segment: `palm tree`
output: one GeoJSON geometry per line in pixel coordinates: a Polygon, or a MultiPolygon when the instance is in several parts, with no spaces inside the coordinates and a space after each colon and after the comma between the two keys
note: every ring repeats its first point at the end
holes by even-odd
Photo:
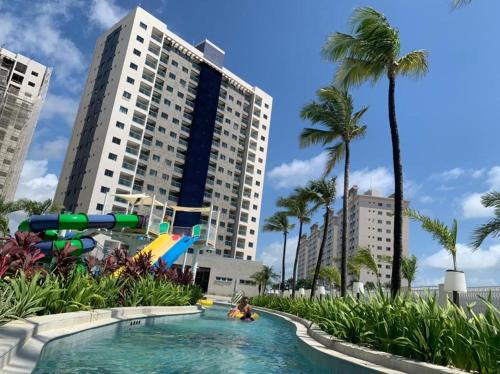
{"type": "Polygon", "coordinates": [[[331,292],[333,292],[335,285],[339,285],[341,282],[341,276],[338,270],[335,266],[323,266],[320,268],[319,277],[328,284],[331,292]]]}
{"type": "Polygon", "coordinates": [[[377,285],[380,285],[379,271],[378,264],[371,252],[368,248],[364,247],[359,247],[357,253],[352,259],[353,263],[356,264],[361,271],[361,268],[365,267],[369,270],[375,273],[377,281],[377,285]]]}
{"type": "Polygon", "coordinates": [[[31,216],[34,215],[39,215],[61,211],[61,210],[65,208],[61,205],[54,205],[52,199],[47,199],[43,201],[39,201],[26,199],[22,199],[18,201],[18,203],[22,210],[23,210],[31,216]]]}
{"type": "Polygon", "coordinates": [[[478,248],[488,236],[499,237],[500,235],[500,192],[491,192],[482,196],[481,201],[483,205],[488,208],[495,208],[494,215],[495,213],[495,217],[491,219],[486,223],[480,226],[474,230],[472,240],[472,245],[474,249],[478,248]]]}
{"type": "Polygon", "coordinates": [[[473,1],[471,0],[453,0],[453,2],[452,4],[454,8],[457,8],[468,5],[473,1]]]}
{"type": "Polygon", "coordinates": [[[411,284],[415,279],[418,267],[417,266],[417,258],[414,254],[410,258],[406,257],[403,258],[402,265],[402,274],[405,279],[407,279],[408,283],[408,290],[411,291],[411,284]]]}
{"type": "Polygon", "coordinates": [[[9,220],[8,216],[9,214],[20,210],[21,209],[18,202],[7,202],[4,197],[0,197],[0,232],[2,236],[4,236],[8,234],[9,230],[8,225],[9,227],[9,220]]]}
{"type": "Polygon", "coordinates": [[[267,286],[271,280],[276,278],[278,276],[277,275],[273,270],[272,266],[269,266],[263,265],[262,269],[258,272],[254,273],[250,278],[254,280],[255,280],[258,285],[259,290],[258,288],[259,295],[264,292],[267,286]]]}
{"type": "Polygon", "coordinates": [[[258,294],[261,295],[263,287],[263,286],[265,283],[264,275],[262,271],[260,271],[255,273],[250,276],[250,279],[254,280],[257,284],[258,288],[258,294]]]}
{"type": "Polygon", "coordinates": [[[292,280],[292,297],[295,297],[296,277],[302,233],[303,229],[303,225],[309,223],[313,210],[310,205],[311,201],[311,195],[310,191],[304,188],[297,188],[291,196],[279,199],[277,203],[278,206],[286,209],[286,213],[290,216],[295,217],[299,222],[299,233],[298,240],[294,262],[292,280]]]}
{"type": "Polygon", "coordinates": [[[313,279],[310,299],[313,299],[317,282],[327,236],[330,213],[332,212],[332,208],[336,195],[336,176],[329,179],[324,178],[317,180],[310,181],[307,187],[314,205],[314,210],[321,206],[325,208],[323,227],[323,235],[318,254],[318,256],[313,279]]]}
{"type": "Polygon", "coordinates": [[[286,250],[287,238],[289,231],[293,229],[295,225],[289,222],[287,213],[280,211],[271,216],[266,219],[265,224],[263,228],[264,231],[273,232],[282,232],[284,237],[282,261],[281,288],[282,293],[284,292],[285,278],[285,266],[286,250]]]}
{"type": "MultiPolygon", "coordinates": [[[[405,213],[408,217],[421,223],[423,229],[431,234],[435,240],[436,240],[451,254],[453,261],[453,270],[457,272],[457,249],[458,223],[456,219],[453,219],[453,224],[449,227],[441,221],[437,219],[432,219],[422,214],[415,210],[410,209],[406,209],[405,213]]],[[[458,305],[458,292],[454,291],[453,294],[453,302],[458,305]]]]}
{"type": "Polygon", "coordinates": [[[341,295],[345,297],[347,286],[347,264],[348,202],[350,155],[350,142],[363,137],[366,133],[366,126],[360,124],[360,120],[368,108],[364,107],[354,113],[352,96],[345,91],[340,90],[333,85],[318,90],[318,102],[313,102],[305,106],[301,112],[301,118],[310,120],[314,124],[320,124],[325,128],[305,128],[300,135],[301,146],[308,146],[318,144],[327,145],[328,159],[325,173],[328,174],[340,160],[344,157],[344,175],[342,219],[341,278],[341,295]],[[337,143],[331,145],[332,141],[337,143]]]}
{"type": "Polygon", "coordinates": [[[395,187],[394,194],[395,205],[394,214],[394,251],[391,284],[391,293],[394,298],[401,287],[401,267],[403,246],[402,235],[403,199],[403,170],[401,159],[400,144],[396,114],[395,97],[395,84],[397,75],[418,77],[424,75],[427,70],[427,52],[423,50],[416,50],[400,57],[400,42],[398,30],[392,27],[384,15],[370,7],[363,7],[355,10],[351,19],[353,30],[353,35],[338,32],[331,35],[323,48],[323,53],[326,58],[334,62],[340,62],[336,77],[336,83],[343,87],[358,85],[370,80],[374,83],[386,74],[389,81],[388,104],[390,129],[391,133],[395,187]]]}

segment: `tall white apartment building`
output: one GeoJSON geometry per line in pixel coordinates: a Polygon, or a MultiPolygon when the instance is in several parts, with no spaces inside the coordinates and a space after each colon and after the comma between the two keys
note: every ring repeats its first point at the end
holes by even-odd
{"type": "MultiPolygon", "coordinates": [[[[378,274],[382,284],[391,282],[392,262],[393,250],[393,219],[394,201],[393,197],[385,197],[372,190],[359,195],[357,186],[353,186],[349,191],[348,244],[347,254],[349,258],[354,256],[360,247],[369,248],[376,260],[379,270],[378,274]]],[[[322,228],[314,224],[311,228],[311,234],[305,237],[301,244],[298,270],[299,278],[307,279],[313,277],[319,247],[323,232],[322,228]]],[[[330,220],[329,233],[322,262],[323,265],[334,265],[340,268],[342,224],[342,210],[330,220]],[[329,236],[333,234],[333,241],[329,236]]],[[[409,252],[409,228],[408,217],[403,217],[403,256],[407,256],[409,252]]],[[[363,267],[361,274],[361,282],[374,282],[378,279],[375,273],[363,267]]],[[[352,274],[349,274],[348,284],[352,281],[352,274]]],[[[409,202],[405,200],[404,207],[408,206],[409,202]]]]}
{"type": "Polygon", "coordinates": [[[44,101],[48,87],[51,73],[50,69],[27,57],[9,51],[4,48],[0,48],[0,195],[8,201],[13,200],[16,191],[24,161],[36,126],[41,107],[44,101]]]}
{"type": "MultiPolygon", "coordinates": [[[[209,206],[221,214],[215,252],[221,256],[249,260],[255,260],[272,105],[272,98],[262,90],[247,83],[224,67],[224,51],[207,40],[193,46],[169,30],[165,24],[138,6],[98,39],[55,197],[55,202],[64,205],[67,210],[94,213],[105,211],[126,211],[126,201],[112,195],[118,193],[146,193],[172,205],[192,207],[209,206]]],[[[180,213],[175,216],[174,226],[192,226],[200,221],[199,213],[180,213]]],[[[208,216],[201,216],[202,222],[208,220],[208,216]]]]}

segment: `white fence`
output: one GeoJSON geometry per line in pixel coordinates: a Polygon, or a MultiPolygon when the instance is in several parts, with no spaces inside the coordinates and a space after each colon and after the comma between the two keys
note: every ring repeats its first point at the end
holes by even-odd
{"type": "MultiPolygon", "coordinates": [[[[466,293],[459,294],[459,302],[461,306],[465,308],[469,307],[476,313],[484,313],[486,309],[486,306],[481,299],[489,300],[496,308],[500,310],[500,286],[489,286],[487,287],[469,287],[466,293]]],[[[445,292],[443,283],[437,286],[419,287],[413,287],[411,291],[413,294],[425,298],[431,296],[437,296],[440,305],[445,305],[447,299],[452,300],[452,293],[445,292]]],[[[327,295],[336,297],[339,296],[339,292],[334,289],[333,293],[327,290],[327,295]]],[[[364,297],[369,297],[377,293],[374,291],[365,291],[364,297]]],[[[306,288],[304,297],[310,297],[310,290],[306,288]]],[[[284,293],[285,297],[291,295],[291,291],[287,289],[284,293]]],[[[295,293],[296,297],[301,297],[300,293],[297,290],[295,293]]],[[[384,289],[385,294],[389,294],[391,290],[384,289]]],[[[351,293],[350,289],[347,293],[351,293]]],[[[319,297],[318,293],[315,294],[319,297]]]]}

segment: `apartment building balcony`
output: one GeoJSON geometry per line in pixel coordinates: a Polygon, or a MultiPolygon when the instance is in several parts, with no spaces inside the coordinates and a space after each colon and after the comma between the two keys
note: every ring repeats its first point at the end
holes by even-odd
{"type": "Polygon", "coordinates": [[[118,184],[122,186],[131,187],[132,185],[132,180],[131,180],[124,178],[120,177],[118,181],[118,184]]]}
{"type": "Polygon", "coordinates": [[[125,149],[126,153],[130,154],[131,155],[137,156],[139,153],[139,149],[134,147],[128,146],[125,149]]]}

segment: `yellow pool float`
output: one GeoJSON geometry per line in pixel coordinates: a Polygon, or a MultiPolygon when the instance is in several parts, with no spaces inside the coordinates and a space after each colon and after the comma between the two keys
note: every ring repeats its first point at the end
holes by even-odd
{"type": "Polygon", "coordinates": [[[213,300],[207,299],[201,299],[196,303],[200,305],[208,308],[213,306],[214,302],[213,300]]]}
{"type": "MultiPolygon", "coordinates": [[[[229,314],[229,316],[230,318],[239,319],[243,317],[244,315],[245,314],[238,310],[232,310],[229,314]]],[[[253,320],[258,320],[259,318],[259,314],[255,312],[254,312],[251,314],[251,318],[255,319],[253,320]]]]}

